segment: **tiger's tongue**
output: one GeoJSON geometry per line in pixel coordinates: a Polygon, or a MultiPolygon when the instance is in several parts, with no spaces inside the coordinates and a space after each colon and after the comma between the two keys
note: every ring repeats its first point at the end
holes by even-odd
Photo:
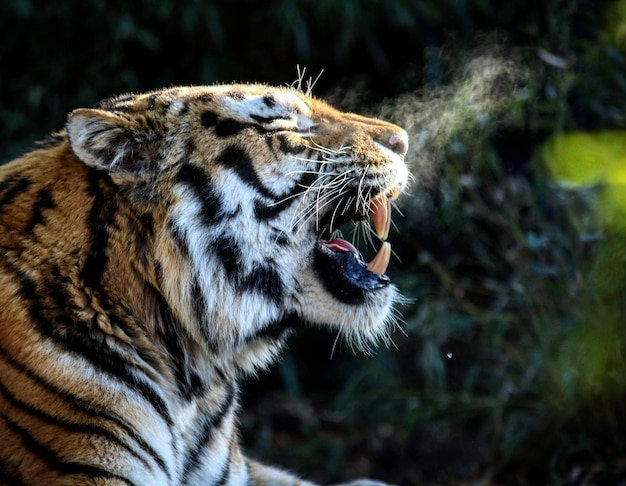
{"type": "MultiPolygon", "coordinates": [[[[386,195],[382,195],[372,201],[370,205],[372,213],[372,220],[377,234],[384,242],[376,255],[367,266],[368,270],[380,276],[386,272],[390,261],[391,253],[391,245],[385,241],[388,235],[391,221],[391,207],[389,199],[386,195]]],[[[343,239],[334,238],[330,240],[322,240],[322,244],[333,251],[338,252],[343,252],[348,251],[360,257],[358,250],[351,244],[343,239]]]]}
{"type": "Polygon", "coordinates": [[[349,251],[353,253],[358,254],[358,250],[350,243],[342,239],[336,238],[327,241],[322,239],[322,243],[328,248],[334,251],[349,251]]]}

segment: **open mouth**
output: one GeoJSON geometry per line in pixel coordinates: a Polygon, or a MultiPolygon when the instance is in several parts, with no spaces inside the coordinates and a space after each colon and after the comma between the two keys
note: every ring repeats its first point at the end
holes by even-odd
{"type": "Polygon", "coordinates": [[[366,292],[387,286],[391,282],[385,274],[391,257],[391,246],[387,239],[391,223],[391,200],[399,194],[399,188],[395,188],[388,192],[380,195],[370,201],[368,214],[355,209],[342,211],[341,215],[322,225],[315,254],[315,265],[319,275],[326,288],[341,301],[348,303],[357,303],[363,299],[366,292]],[[333,236],[333,230],[346,222],[357,222],[367,219],[370,215],[377,235],[382,242],[381,248],[369,263],[365,262],[361,254],[354,245],[343,239],[333,236]]]}

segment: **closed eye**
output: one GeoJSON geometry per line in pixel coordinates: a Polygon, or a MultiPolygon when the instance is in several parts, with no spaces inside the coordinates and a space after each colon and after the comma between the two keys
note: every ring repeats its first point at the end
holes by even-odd
{"type": "Polygon", "coordinates": [[[317,134],[317,125],[313,125],[304,127],[299,126],[295,126],[291,123],[272,123],[266,127],[272,132],[280,132],[280,131],[293,133],[303,137],[309,137],[313,136],[317,134]]]}
{"type": "Polygon", "coordinates": [[[266,129],[273,132],[282,131],[292,132],[305,137],[314,135],[317,131],[319,125],[314,123],[308,118],[296,115],[276,116],[271,118],[267,118],[257,115],[251,115],[252,118],[259,123],[262,123],[266,129]]]}

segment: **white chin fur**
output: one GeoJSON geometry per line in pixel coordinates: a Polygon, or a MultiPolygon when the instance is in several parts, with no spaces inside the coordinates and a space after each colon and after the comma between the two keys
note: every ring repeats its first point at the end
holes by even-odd
{"type": "Polygon", "coordinates": [[[368,353],[381,342],[387,345],[391,342],[390,334],[399,321],[398,312],[393,309],[395,305],[402,304],[404,300],[395,286],[391,285],[369,292],[365,302],[358,304],[346,304],[338,301],[326,290],[313,273],[308,273],[303,281],[300,313],[305,320],[311,324],[327,326],[336,329],[349,346],[353,346],[361,351],[368,353]]]}

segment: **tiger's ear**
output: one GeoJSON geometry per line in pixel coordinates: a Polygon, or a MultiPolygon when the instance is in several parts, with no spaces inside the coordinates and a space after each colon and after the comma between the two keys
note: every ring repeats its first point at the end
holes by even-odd
{"type": "Polygon", "coordinates": [[[103,169],[112,174],[127,175],[138,175],[156,169],[161,159],[162,129],[159,124],[155,123],[142,114],[125,113],[95,109],[77,109],[70,113],[66,127],[67,133],[71,148],[77,157],[86,164],[95,168],[103,169]]]}

